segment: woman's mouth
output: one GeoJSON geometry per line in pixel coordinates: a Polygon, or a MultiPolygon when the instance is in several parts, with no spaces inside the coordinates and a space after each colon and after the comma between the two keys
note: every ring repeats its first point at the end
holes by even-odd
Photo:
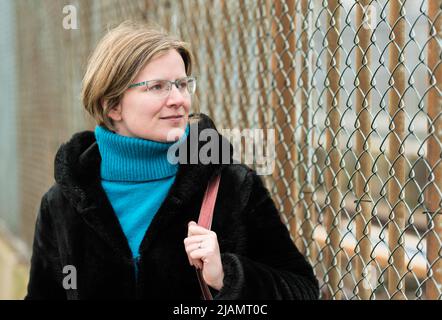
{"type": "Polygon", "coordinates": [[[173,116],[163,117],[159,119],[168,121],[169,124],[177,125],[181,124],[181,122],[183,118],[183,116],[179,115],[177,116],[173,116]]]}
{"type": "Polygon", "coordinates": [[[180,119],[184,116],[180,115],[176,115],[172,116],[162,117],[159,119],[180,119]]]}

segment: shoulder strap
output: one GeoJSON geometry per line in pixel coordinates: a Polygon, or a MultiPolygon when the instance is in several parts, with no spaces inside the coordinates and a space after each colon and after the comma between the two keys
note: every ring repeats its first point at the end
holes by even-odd
{"type": "Polygon", "coordinates": [[[213,216],[213,212],[217,196],[218,189],[220,181],[220,175],[216,175],[209,183],[206,190],[203,200],[198,221],[198,225],[210,230],[213,216]]]}
{"type": "MultiPolygon", "coordinates": [[[[207,187],[203,200],[198,221],[198,225],[199,225],[207,229],[211,228],[213,213],[216,201],[218,189],[220,181],[220,175],[218,174],[210,181],[207,187]]],[[[205,300],[213,300],[213,298],[207,284],[205,282],[202,275],[202,271],[200,269],[196,269],[197,274],[202,293],[205,300]]]]}

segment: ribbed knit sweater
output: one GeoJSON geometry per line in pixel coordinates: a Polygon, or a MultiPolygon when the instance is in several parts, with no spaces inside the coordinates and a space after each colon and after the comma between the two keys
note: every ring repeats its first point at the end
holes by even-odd
{"type": "Polygon", "coordinates": [[[98,125],[95,129],[95,134],[102,161],[100,168],[102,186],[117,216],[134,258],[138,257],[140,245],[145,235],[148,236],[148,227],[167,195],[175,179],[179,164],[171,164],[167,159],[167,150],[175,143],[181,143],[190,131],[188,125],[184,134],[179,141],[167,143],[119,135],[98,125]]]}

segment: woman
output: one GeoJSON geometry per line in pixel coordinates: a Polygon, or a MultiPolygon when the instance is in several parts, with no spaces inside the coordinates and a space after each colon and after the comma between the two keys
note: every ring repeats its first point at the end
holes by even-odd
{"type": "MultiPolygon", "coordinates": [[[[36,226],[27,299],[89,299],[96,298],[181,299],[201,299],[201,290],[193,267],[199,268],[215,299],[317,299],[318,285],[311,267],[294,245],[267,190],[255,172],[246,166],[232,161],[228,164],[174,163],[166,156],[170,147],[183,144],[193,137],[189,134],[195,127],[198,133],[206,129],[216,130],[212,120],[201,113],[197,122],[190,123],[191,96],[197,81],[191,76],[192,58],[188,45],[160,31],[132,23],[124,23],[111,31],[102,39],[89,61],[83,83],[82,99],[85,108],[94,118],[98,124],[94,132],[87,131],[76,134],[58,150],[55,161],[55,185],[43,196],[36,226]],[[211,231],[196,224],[208,180],[216,174],[222,174],[211,231]]],[[[206,143],[199,141],[196,146],[200,150],[206,143]]]]}

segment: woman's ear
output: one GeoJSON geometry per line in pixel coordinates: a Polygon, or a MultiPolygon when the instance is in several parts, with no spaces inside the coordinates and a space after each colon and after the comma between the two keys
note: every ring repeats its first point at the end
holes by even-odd
{"type": "MultiPolygon", "coordinates": [[[[122,110],[121,103],[119,104],[108,111],[108,116],[114,121],[120,121],[122,118],[121,112],[122,110]]],[[[107,101],[104,101],[103,103],[103,107],[106,108],[107,106],[107,101]]]]}

